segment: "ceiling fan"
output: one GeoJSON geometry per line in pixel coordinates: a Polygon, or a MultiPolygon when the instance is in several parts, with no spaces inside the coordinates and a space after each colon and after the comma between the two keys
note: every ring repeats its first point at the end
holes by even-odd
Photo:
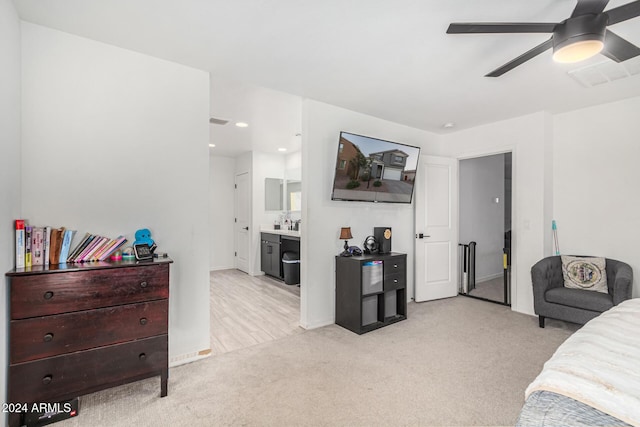
{"type": "Polygon", "coordinates": [[[563,62],[567,63],[578,62],[600,53],[618,63],[634,57],[640,55],[640,48],[610,31],[607,26],[616,24],[640,16],[640,0],[636,1],[605,11],[604,10],[610,0],[578,0],[577,4],[570,17],[559,23],[452,23],[447,30],[447,34],[498,33],[552,33],[551,38],[509,62],[486,75],[486,77],[498,77],[547,50],[553,48],[553,59],[558,62],[563,62]]]}

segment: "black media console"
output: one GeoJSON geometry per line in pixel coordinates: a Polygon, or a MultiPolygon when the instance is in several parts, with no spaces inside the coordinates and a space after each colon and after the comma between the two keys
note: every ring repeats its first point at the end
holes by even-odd
{"type": "Polygon", "coordinates": [[[336,324],[346,328],[358,334],[362,334],[385,326],[406,319],[406,254],[393,253],[377,254],[348,257],[336,256],[336,324]]]}

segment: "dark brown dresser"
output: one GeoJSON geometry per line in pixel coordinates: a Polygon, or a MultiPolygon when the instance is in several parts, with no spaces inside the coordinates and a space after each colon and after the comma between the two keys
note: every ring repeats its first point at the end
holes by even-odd
{"type": "MultiPolygon", "coordinates": [[[[34,403],[52,403],[65,401],[85,394],[154,376],[160,376],[160,396],[167,396],[168,358],[169,266],[172,261],[166,258],[159,261],[147,262],[126,261],[79,264],[64,264],[13,270],[7,273],[10,289],[9,361],[8,378],[8,402],[17,407],[29,407],[34,403]]],[[[9,426],[13,427],[21,425],[22,413],[9,413],[9,426]]]]}

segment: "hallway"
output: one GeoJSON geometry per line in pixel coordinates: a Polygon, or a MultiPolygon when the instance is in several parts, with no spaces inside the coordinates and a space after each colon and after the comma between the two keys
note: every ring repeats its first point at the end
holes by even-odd
{"type": "Polygon", "coordinates": [[[211,330],[211,347],[213,355],[220,354],[304,332],[303,328],[299,327],[300,311],[300,287],[287,285],[267,276],[250,276],[238,270],[231,269],[210,272],[211,330]]]}

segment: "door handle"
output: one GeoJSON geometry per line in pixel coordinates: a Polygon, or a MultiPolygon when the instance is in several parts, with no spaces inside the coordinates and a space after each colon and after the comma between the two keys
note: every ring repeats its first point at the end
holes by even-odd
{"type": "Polygon", "coordinates": [[[432,237],[429,235],[425,235],[424,233],[420,233],[416,235],[416,238],[420,239],[432,237]]]}
{"type": "Polygon", "coordinates": [[[243,227],[243,229],[248,231],[249,229],[249,227],[247,226],[245,227],[243,227]]]}

